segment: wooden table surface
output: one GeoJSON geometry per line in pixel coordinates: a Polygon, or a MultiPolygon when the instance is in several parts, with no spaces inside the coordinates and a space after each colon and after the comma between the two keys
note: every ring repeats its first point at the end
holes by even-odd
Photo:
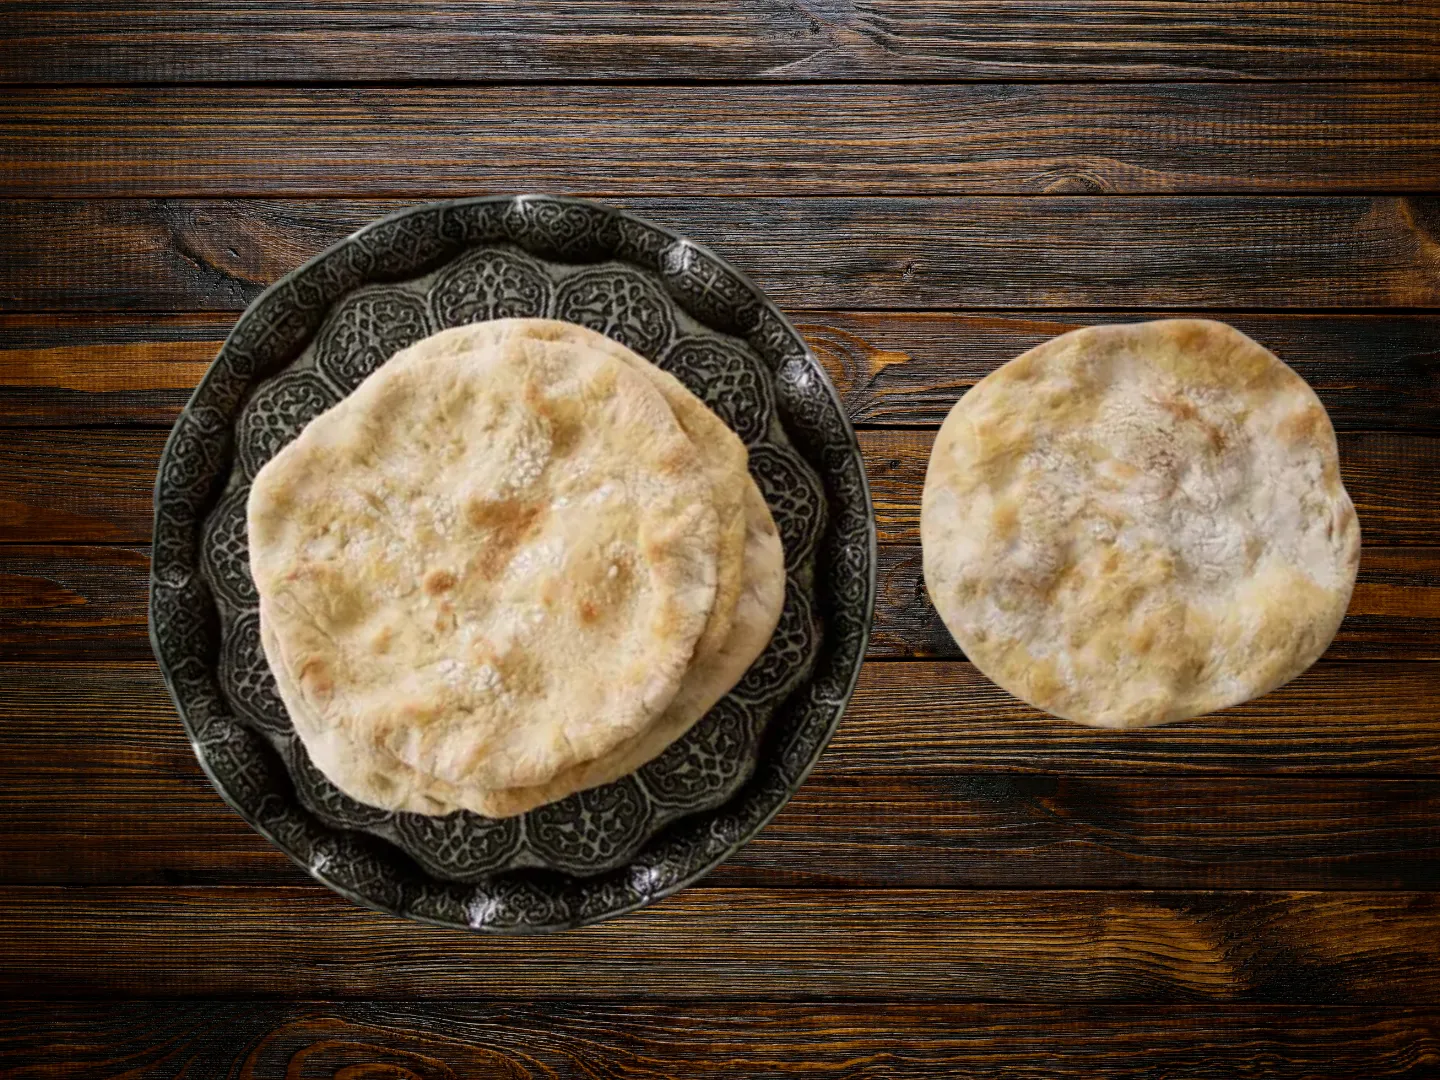
{"type": "Polygon", "coordinates": [[[839,1077],[1440,1076],[1440,3],[1213,0],[315,0],[0,0],[0,461],[0,1073],[8,1077],[738,1077],[788,1072],[839,1077]],[[235,317],[266,283],[376,215],[428,198],[536,190],[598,196],[706,242],[747,271],[789,312],[833,375],[859,429],[877,504],[882,576],[871,654],[840,732],[802,792],[754,843],[696,887],[638,914],[542,940],[491,940],[367,913],[319,886],[230,812],[202,777],[150,656],[145,609],[151,482],[167,429],[235,317]],[[1287,688],[1220,715],[1140,734],[1099,733],[1047,718],[1003,694],[963,660],[924,596],[917,534],[919,490],[935,425],[972,381],[1030,345],[1077,325],[1185,312],[1217,314],[1269,345],[1311,381],[1330,410],[1366,542],[1351,611],[1326,658],[1287,688]]]}

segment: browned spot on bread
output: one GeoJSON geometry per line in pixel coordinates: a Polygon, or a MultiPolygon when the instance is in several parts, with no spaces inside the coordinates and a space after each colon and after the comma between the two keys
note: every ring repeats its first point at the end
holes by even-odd
{"type": "Polygon", "coordinates": [[[664,456],[660,462],[658,471],[663,475],[682,475],[688,470],[695,466],[695,458],[693,444],[688,444],[683,446],[677,445],[671,448],[664,456]]]}
{"type": "Polygon", "coordinates": [[[435,569],[426,574],[423,583],[423,588],[428,595],[435,596],[454,587],[457,581],[456,576],[451,571],[443,569],[435,569]]]}
{"type": "Polygon", "coordinates": [[[525,393],[526,401],[536,415],[546,421],[551,443],[551,451],[554,456],[565,456],[572,451],[584,428],[584,403],[579,399],[568,397],[553,397],[540,394],[533,385],[527,385],[525,393]]]}
{"type": "Polygon", "coordinates": [[[519,500],[476,500],[469,503],[466,509],[467,519],[474,528],[486,534],[475,556],[475,567],[482,577],[488,579],[496,577],[508,564],[516,548],[534,529],[543,512],[542,504],[519,500]]]}
{"type": "Polygon", "coordinates": [[[1064,692],[1064,684],[1050,660],[1036,660],[1029,665],[1026,682],[1030,695],[1045,698],[1056,698],[1064,692]]]}
{"type": "Polygon", "coordinates": [[[1015,503],[1008,501],[1002,501],[997,504],[992,515],[992,527],[997,537],[1003,540],[1012,540],[1019,530],[1019,520],[1018,509],[1015,503]]]}
{"type": "Polygon", "coordinates": [[[320,658],[313,657],[304,661],[298,673],[298,682],[312,695],[322,700],[327,699],[333,693],[334,687],[333,679],[327,664],[320,658]]]}
{"type": "Polygon", "coordinates": [[[1075,587],[1083,587],[1085,581],[1079,576],[1080,567],[1072,561],[1066,560],[1043,581],[1035,581],[1039,593],[1044,596],[1047,602],[1051,602],[1057,593],[1064,589],[1075,587]]]}
{"type": "Polygon", "coordinates": [[[400,706],[394,719],[384,719],[376,723],[376,730],[381,736],[383,742],[393,750],[398,750],[409,740],[415,730],[430,727],[436,719],[437,711],[433,703],[427,701],[413,700],[406,702],[400,706]]]}
{"type": "Polygon", "coordinates": [[[575,589],[575,605],[579,621],[585,625],[591,625],[612,617],[626,608],[625,599],[632,587],[632,572],[628,558],[622,556],[614,558],[598,557],[587,558],[572,568],[571,582],[575,589]]]}
{"type": "Polygon", "coordinates": [[[586,388],[589,395],[596,399],[607,397],[614,394],[618,383],[620,364],[608,364],[601,367],[590,381],[586,388]]]}
{"type": "Polygon", "coordinates": [[[499,674],[506,693],[514,697],[537,696],[545,691],[545,679],[543,665],[532,652],[520,647],[510,647],[502,657],[497,658],[494,664],[499,674]]]}
{"type": "Polygon", "coordinates": [[[1278,424],[1278,433],[1289,442],[1296,443],[1311,440],[1317,437],[1323,429],[1326,419],[1323,409],[1310,407],[1298,412],[1290,413],[1278,424]]]}
{"type": "Polygon", "coordinates": [[[1162,398],[1157,402],[1161,407],[1181,422],[1194,424],[1202,429],[1213,450],[1218,453],[1224,450],[1227,443],[1222,431],[1205,420],[1197,408],[1188,400],[1181,398],[1162,398]]]}
{"type": "Polygon", "coordinates": [[[473,527],[502,534],[524,533],[541,511],[539,504],[511,499],[507,500],[474,500],[467,506],[467,515],[473,527]]]}
{"type": "Polygon", "coordinates": [[[1016,382],[1023,382],[1032,380],[1041,373],[1042,368],[1035,358],[1027,354],[1023,354],[1015,359],[1008,365],[1007,375],[1016,382]]]}
{"type": "Polygon", "coordinates": [[[387,652],[393,640],[394,635],[393,628],[389,626],[382,626],[373,636],[371,640],[372,650],[377,653],[383,653],[387,652]]]}
{"type": "Polygon", "coordinates": [[[1133,634],[1131,640],[1131,646],[1135,653],[1147,655],[1155,645],[1156,631],[1154,626],[1147,622],[1142,624],[1133,634]]]}
{"type": "Polygon", "coordinates": [[[383,793],[387,793],[393,790],[396,785],[393,779],[378,771],[373,771],[368,774],[368,778],[371,785],[383,793]]]}
{"type": "Polygon", "coordinates": [[[567,457],[572,453],[583,432],[583,422],[580,416],[578,403],[569,402],[569,408],[556,410],[550,418],[550,434],[552,455],[556,457],[567,457]]]}

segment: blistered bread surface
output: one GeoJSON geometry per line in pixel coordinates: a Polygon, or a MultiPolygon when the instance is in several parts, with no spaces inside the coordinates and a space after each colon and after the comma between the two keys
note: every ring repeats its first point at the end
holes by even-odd
{"type": "Polygon", "coordinates": [[[1087,724],[1119,728],[1150,726],[1210,712],[1265,693],[1303,671],[1323,653],[1344,616],[1358,567],[1360,537],[1355,512],[1341,481],[1335,436],[1325,409],[1307,384],[1273,354],[1232,327],[1203,319],[1078,329],[1004,364],[960,399],[937,434],[924,487],[921,524],[925,580],[935,606],[967,657],[1004,689],[1048,712],[1087,724]]]}

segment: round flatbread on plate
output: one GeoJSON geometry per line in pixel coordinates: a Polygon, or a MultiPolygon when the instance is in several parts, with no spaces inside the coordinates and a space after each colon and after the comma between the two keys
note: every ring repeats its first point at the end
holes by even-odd
{"type": "MultiPolygon", "coordinates": [[[[513,335],[474,349],[461,328],[437,335],[401,352],[343,401],[314,420],[258,473],[249,497],[251,567],[261,599],[261,617],[288,673],[324,733],[338,732],[362,754],[349,762],[383,790],[388,762],[396,760],[443,781],[499,788],[547,782],[562,769],[594,758],[647,729],[675,696],[714,605],[718,526],[709,483],[697,451],[650,382],[606,354],[513,335]]],[[[317,762],[338,783],[344,775],[333,761],[317,762]]]]}
{"type": "Polygon", "coordinates": [[[516,814],[631,774],[685,733],[736,683],[770,640],[784,600],[783,552],[768,509],[747,471],[745,445],[677,380],[618,343],[582,327],[546,320],[505,319],[447,330],[402,351],[340,405],[319,417],[263,469],[251,490],[251,557],[261,597],[261,636],[280,694],[313,761],[344,792],[368,805],[436,815],[463,808],[495,818],[516,814]],[[571,430],[557,446],[553,407],[542,411],[526,438],[546,448],[526,459],[545,462],[519,490],[506,478],[501,504],[530,506],[525,529],[494,536],[495,499],[475,494],[491,463],[515,459],[502,445],[516,425],[496,426],[492,418],[539,393],[526,376],[560,377],[577,393],[614,359],[658,390],[693,445],[719,520],[715,601],[702,634],[651,634],[673,654],[694,648],[670,702],[602,753],[561,727],[566,719],[590,733],[620,730],[602,707],[607,698],[647,700],[658,694],[654,654],[637,662],[615,624],[653,574],[633,573],[652,544],[632,543],[627,575],[606,582],[604,602],[578,629],[599,639],[592,648],[561,640],[573,603],[552,611],[533,602],[535,595],[574,593],[585,544],[615,542],[596,529],[626,523],[622,514],[599,515],[576,494],[584,483],[641,498],[634,521],[692,540],[687,519],[655,498],[656,482],[626,484],[625,474],[653,466],[664,424],[652,408],[626,414],[641,427],[615,428],[609,405],[627,386],[622,380],[601,398],[578,394],[614,443],[643,440],[618,468],[571,430]],[[495,698],[454,673],[484,671],[496,646],[496,614],[510,668],[523,658],[531,681],[545,681],[551,693],[495,698]],[[346,582],[345,627],[316,626],[311,612],[334,607],[336,576],[346,582]],[[430,716],[397,732],[391,718],[415,714],[416,687],[427,683],[430,716]],[[528,780],[494,779],[494,767],[514,764],[506,748],[519,749],[528,780]],[[567,558],[553,559],[559,515],[582,515],[566,537],[567,558]],[[435,469],[436,432],[446,432],[464,448],[435,469]],[[489,758],[490,771],[467,767],[466,749],[489,758]],[[292,594],[318,585],[325,594],[306,602],[292,594]],[[537,618],[510,626],[517,604],[537,618]],[[292,653],[308,641],[319,647],[297,662],[292,653]],[[562,687],[547,676],[546,663],[558,664],[562,687]],[[612,677],[628,670],[635,676],[628,686],[612,677]],[[310,686],[293,673],[309,664],[310,686]],[[398,734],[422,746],[392,745],[398,734]],[[437,573],[444,589],[423,587],[437,573]],[[617,665],[616,647],[633,659],[617,665]]]}

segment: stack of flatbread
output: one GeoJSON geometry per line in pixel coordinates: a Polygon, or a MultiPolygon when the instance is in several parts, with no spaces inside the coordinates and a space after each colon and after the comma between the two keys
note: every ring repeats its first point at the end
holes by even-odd
{"type": "Polygon", "coordinates": [[[968,657],[1003,688],[1055,715],[1106,728],[1146,727],[1210,712],[1265,693],[1304,671],[1328,646],[1345,612],[1357,572],[1360,541],[1355,511],[1341,481],[1335,436],[1325,409],[1306,382],[1265,348],[1230,326],[1208,320],[1163,320],[1143,324],[1091,327],[1065,334],[1001,366],[961,398],[945,421],[932,452],[922,502],[921,532],[926,583],[937,609],[968,657]]]}
{"type": "Polygon", "coordinates": [[[739,438],[678,380],[628,349],[581,326],[545,320],[507,319],[446,330],[397,353],[342,402],[319,417],[259,472],[248,505],[250,560],[260,600],[262,642],[286,707],[313,761],[343,792],[372,806],[437,815],[463,808],[491,817],[509,816],[619,778],[660,754],[729,691],[769,642],[783,605],[785,574],[780,540],[739,438]]]}

